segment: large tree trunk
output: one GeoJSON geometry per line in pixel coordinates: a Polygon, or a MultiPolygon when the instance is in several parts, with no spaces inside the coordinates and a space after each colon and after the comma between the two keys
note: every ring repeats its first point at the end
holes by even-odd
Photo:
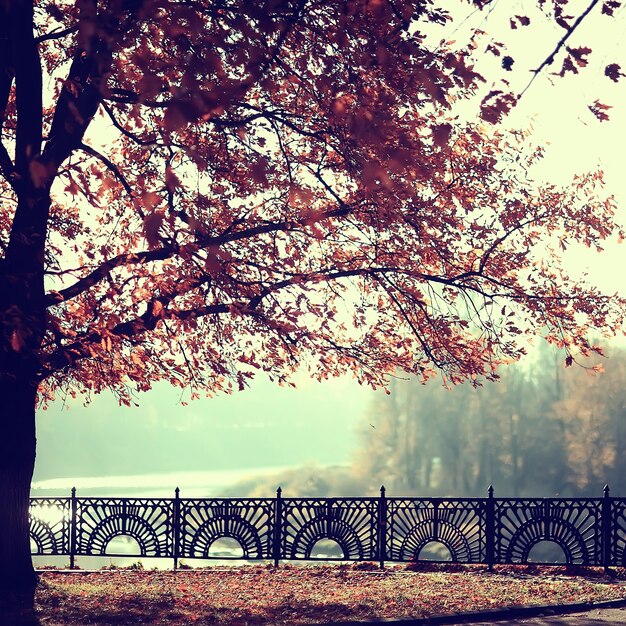
{"type": "Polygon", "coordinates": [[[29,519],[29,501],[31,480],[34,468],[36,444],[35,427],[35,411],[36,383],[22,376],[13,380],[4,375],[0,381],[0,563],[0,597],[12,593],[33,594],[36,583],[36,577],[33,567],[30,552],[29,519]]]}
{"type": "Polygon", "coordinates": [[[33,592],[37,581],[30,556],[29,521],[29,493],[35,458],[35,407],[38,383],[41,376],[40,352],[46,326],[46,308],[44,286],[44,262],[53,169],[41,161],[43,117],[41,65],[34,27],[34,0],[0,1],[0,53],[0,128],[13,86],[16,113],[14,149],[14,163],[4,161],[2,172],[13,188],[18,200],[8,240],[5,244],[0,265],[0,597],[10,591],[33,592]]]}
{"type": "Polygon", "coordinates": [[[35,411],[38,386],[41,376],[40,352],[45,331],[46,313],[43,272],[44,258],[45,225],[50,203],[46,189],[38,193],[26,186],[27,193],[20,197],[13,225],[10,243],[0,265],[0,596],[8,597],[16,591],[23,597],[31,597],[37,584],[30,553],[29,520],[29,497],[36,452],[35,411]]]}

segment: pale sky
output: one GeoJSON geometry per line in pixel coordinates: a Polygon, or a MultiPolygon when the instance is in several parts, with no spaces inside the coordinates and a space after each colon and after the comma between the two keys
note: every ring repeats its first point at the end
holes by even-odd
{"type": "MultiPolygon", "coordinates": [[[[593,49],[588,56],[589,66],[580,69],[579,75],[554,76],[562,68],[560,59],[543,70],[524,94],[516,109],[503,121],[503,126],[533,127],[535,140],[547,146],[546,156],[540,169],[546,180],[566,184],[574,174],[599,169],[604,170],[607,193],[615,195],[619,206],[619,222],[626,225],[626,176],[624,172],[624,147],[626,143],[626,77],[616,84],[604,75],[604,68],[611,63],[619,63],[626,74],[626,7],[620,8],[612,18],[600,14],[600,2],[567,42],[572,47],[586,46],[593,49]],[[611,121],[599,122],[586,107],[597,100],[612,107],[608,112],[611,121]]],[[[508,42],[510,55],[515,59],[514,72],[499,74],[511,79],[512,85],[518,92],[524,89],[532,76],[531,70],[537,68],[555,47],[565,31],[541,17],[533,0],[507,0],[494,3],[495,9],[487,14],[475,13],[464,26],[481,25],[486,32],[501,33],[500,40],[508,42]],[[512,15],[528,15],[531,19],[530,27],[510,29],[508,16],[512,15]]],[[[626,296],[626,271],[622,270],[626,256],[626,244],[620,245],[613,241],[607,244],[605,253],[597,254],[582,248],[568,251],[566,258],[572,273],[588,271],[591,282],[611,293],[619,291],[626,296]]],[[[588,0],[571,2],[567,12],[577,16],[589,5],[588,0]]],[[[482,44],[492,39],[486,36],[482,44]]]]}

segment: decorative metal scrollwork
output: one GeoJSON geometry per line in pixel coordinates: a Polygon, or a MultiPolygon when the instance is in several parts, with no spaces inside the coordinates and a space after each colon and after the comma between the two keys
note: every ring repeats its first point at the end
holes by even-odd
{"type": "Polygon", "coordinates": [[[312,559],[312,551],[317,542],[324,539],[334,540],[340,547],[345,560],[377,559],[377,499],[333,498],[326,499],[286,499],[282,501],[282,531],[281,558],[290,559],[312,559]]]}
{"type": "Polygon", "coordinates": [[[438,499],[389,499],[387,505],[387,555],[389,559],[398,561],[419,560],[423,547],[432,542],[438,542],[444,545],[450,553],[452,561],[470,563],[482,562],[485,558],[485,539],[484,532],[485,508],[484,503],[477,499],[442,500],[438,499]]]}
{"type": "Polygon", "coordinates": [[[39,498],[30,500],[30,535],[33,545],[36,549],[35,554],[42,555],[63,555],[69,553],[70,545],[70,501],[66,498],[39,498]]]}
{"type": "Polygon", "coordinates": [[[172,501],[165,499],[132,499],[128,498],[114,499],[80,498],[78,503],[77,544],[76,554],[87,555],[107,555],[107,546],[112,539],[121,536],[132,537],[140,547],[139,556],[168,556],[172,554],[173,535],[172,528],[172,501]]]}
{"type": "Polygon", "coordinates": [[[533,549],[540,543],[556,544],[563,553],[554,561],[569,564],[626,566],[626,498],[612,498],[606,486],[603,498],[495,499],[491,488],[487,498],[387,498],[382,488],[380,498],[283,498],[280,489],[276,498],[228,498],[180,499],[178,489],[172,499],[134,498],[77,498],[73,489],[71,498],[32,498],[30,513],[30,532],[33,555],[69,555],[71,567],[76,556],[88,555],[129,556],[109,553],[111,541],[120,536],[132,537],[138,543],[138,556],[174,558],[175,568],[180,558],[215,558],[284,560],[343,560],[410,561],[425,560],[425,547],[434,542],[445,546],[453,561],[467,563],[526,563],[538,554],[533,549]],[[214,545],[224,538],[238,543],[241,552],[217,553],[214,545]],[[334,541],[341,551],[340,555],[322,554],[317,543],[324,540],[334,541]]]}
{"type": "MultiPolygon", "coordinates": [[[[218,539],[227,538],[237,540],[243,552],[243,557],[230,557],[230,558],[263,559],[272,558],[272,533],[274,501],[267,499],[212,499],[208,500],[192,499],[180,500],[181,526],[181,543],[180,556],[194,558],[215,558],[210,554],[211,547],[218,539]]],[[[219,558],[228,558],[221,554],[219,558]]]]}
{"type": "Polygon", "coordinates": [[[599,521],[601,500],[573,499],[569,500],[555,499],[516,499],[514,500],[496,500],[496,527],[495,546],[499,562],[514,563],[527,563],[532,548],[539,543],[544,541],[556,543],[564,552],[566,564],[596,565],[602,563],[602,533],[599,521]]]}
{"type": "Polygon", "coordinates": [[[611,520],[610,547],[610,563],[613,565],[626,567],[626,499],[613,499],[611,520]]]}

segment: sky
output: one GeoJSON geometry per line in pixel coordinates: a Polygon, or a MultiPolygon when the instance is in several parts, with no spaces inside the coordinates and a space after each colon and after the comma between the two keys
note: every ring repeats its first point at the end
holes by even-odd
{"type": "MultiPolygon", "coordinates": [[[[572,46],[587,44],[593,48],[588,67],[582,69],[583,75],[562,78],[551,75],[552,67],[541,73],[526,92],[517,107],[502,125],[535,129],[534,140],[546,146],[546,156],[538,173],[544,179],[566,184],[574,173],[601,168],[605,172],[607,192],[615,195],[620,205],[619,221],[626,225],[626,193],[623,151],[626,144],[626,111],[624,93],[626,78],[616,85],[603,74],[603,67],[626,57],[626,10],[621,9],[613,19],[600,16],[587,18],[570,42],[572,46]],[[610,122],[599,122],[586,107],[597,99],[612,106],[610,122]]],[[[280,419],[298,420],[305,425],[305,433],[334,424],[338,435],[354,443],[350,436],[361,422],[374,392],[361,388],[355,380],[346,377],[317,384],[304,372],[296,378],[297,392],[287,392],[262,380],[253,383],[251,390],[225,398],[204,398],[184,407],[162,399],[168,395],[158,390],[139,397],[144,414],[167,409],[172,419],[187,423],[191,415],[214,420],[218,438],[221,420],[227,419],[246,427],[246,415],[256,413],[261,402],[265,416],[280,413],[280,419]],[[330,421],[328,413],[335,412],[330,421]]],[[[495,3],[495,9],[488,14],[474,13],[464,22],[459,22],[451,35],[461,40],[467,28],[482,25],[497,38],[499,32],[510,44],[510,53],[515,59],[515,71],[510,76],[514,89],[521,90],[532,75],[529,70],[538,66],[553,48],[564,32],[540,21],[534,8],[536,2],[506,1],[495,3]],[[532,16],[535,39],[530,47],[527,32],[510,30],[507,17],[512,13],[532,16]]],[[[573,274],[588,272],[589,280],[608,292],[619,291],[626,296],[626,271],[622,271],[626,257],[626,245],[611,241],[601,255],[581,249],[569,250],[566,261],[573,274]]],[[[89,429],[89,411],[80,400],[68,404],[69,409],[85,416],[85,430],[89,429]]],[[[316,463],[316,451],[302,457],[302,463],[316,463]]],[[[268,466],[285,465],[284,460],[273,456],[268,466]]],[[[336,456],[348,457],[349,453],[345,447],[336,456]]],[[[58,403],[52,410],[52,414],[61,410],[58,403]]],[[[96,398],[96,404],[109,401],[96,398]]]]}

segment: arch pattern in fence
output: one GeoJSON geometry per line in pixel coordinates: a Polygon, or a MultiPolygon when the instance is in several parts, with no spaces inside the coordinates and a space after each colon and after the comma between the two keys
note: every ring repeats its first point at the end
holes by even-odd
{"type": "Polygon", "coordinates": [[[343,553],[342,557],[329,557],[328,560],[375,560],[378,556],[378,526],[377,522],[378,504],[375,498],[296,498],[281,500],[280,549],[280,558],[292,560],[309,559],[317,558],[312,555],[313,547],[321,540],[331,540],[337,543],[343,553]]]}
{"type": "Polygon", "coordinates": [[[579,499],[567,500],[566,499],[532,499],[498,500],[495,505],[496,527],[495,547],[498,562],[513,563],[526,563],[533,547],[543,541],[556,543],[562,550],[567,563],[586,565],[603,565],[603,537],[601,521],[602,509],[602,501],[590,499],[579,499]]]}
{"type": "Polygon", "coordinates": [[[107,549],[111,541],[118,537],[129,537],[135,540],[139,546],[141,556],[152,557],[170,556],[170,548],[173,542],[173,508],[171,499],[127,498],[77,498],[75,502],[76,518],[74,544],[76,555],[120,555],[107,549]]]}
{"type": "Polygon", "coordinates": [[[485,528],[486,518],[485,499],[459,499],[449,500],[430,498],[389,499],[387,507],[387,557],[394,561],[420,561],[420,555],[426,544],[437,542],[446,547],[453,562],[476,563],[485,562],[486,554],[485,528]]]}
{"type": "Polygon", "coordinates": [[[186,558],[212,558],[211,547],[218,539],[229,538],[235,540],[241,547],[244,559],[273,559],[272,546],[272,531],[274,520],[274,505],[271,499],[242,499],[202,499],[178,500],[178,507],[180,522],[180,548],[178,556],[186,558]]]}
{"type": "Polygon", "coordinates": [[[30,510],[30,525],[31,549],[34,554],[70,554],[70,522],[72,518],[71,509],[71,500],[67,498],[37,498],[31,499],[30,510]]]}
{"type": "Polygon", "coordinates": [[[532,563],[532,551],[541,543],[557,544],[561,551],[560,563],[603,566],[626,566],[626,498],[612,498],[607,487],[602,498],[495,498],[491,487],[487,498],[387,498],[383,487],[379,498],[283,498],[280,488],[275,498],[181,498],[178,489],[174,498],[80,498],[73,489],[70,498],[31,498],[31,548],[34,555],[68,555],[72,567],[76,556],[130,556],[109,551],[114,539],[120,536],[134,538],[138,552],[136,556],[173,558],[175,568],[180,559],[224,559],[230,556],[213,548],[225,539],[239,546],[240,553],[229,558],[273,560],[277,565],[280,560],[355,560],[384,561],[418,561],[427,558],[427,546],[439,544],[454,563],[532,563]],[[341,554],[333,556],[318,556],[315,551],[317,545],[327,539],[339,547],[341,554]]]}

